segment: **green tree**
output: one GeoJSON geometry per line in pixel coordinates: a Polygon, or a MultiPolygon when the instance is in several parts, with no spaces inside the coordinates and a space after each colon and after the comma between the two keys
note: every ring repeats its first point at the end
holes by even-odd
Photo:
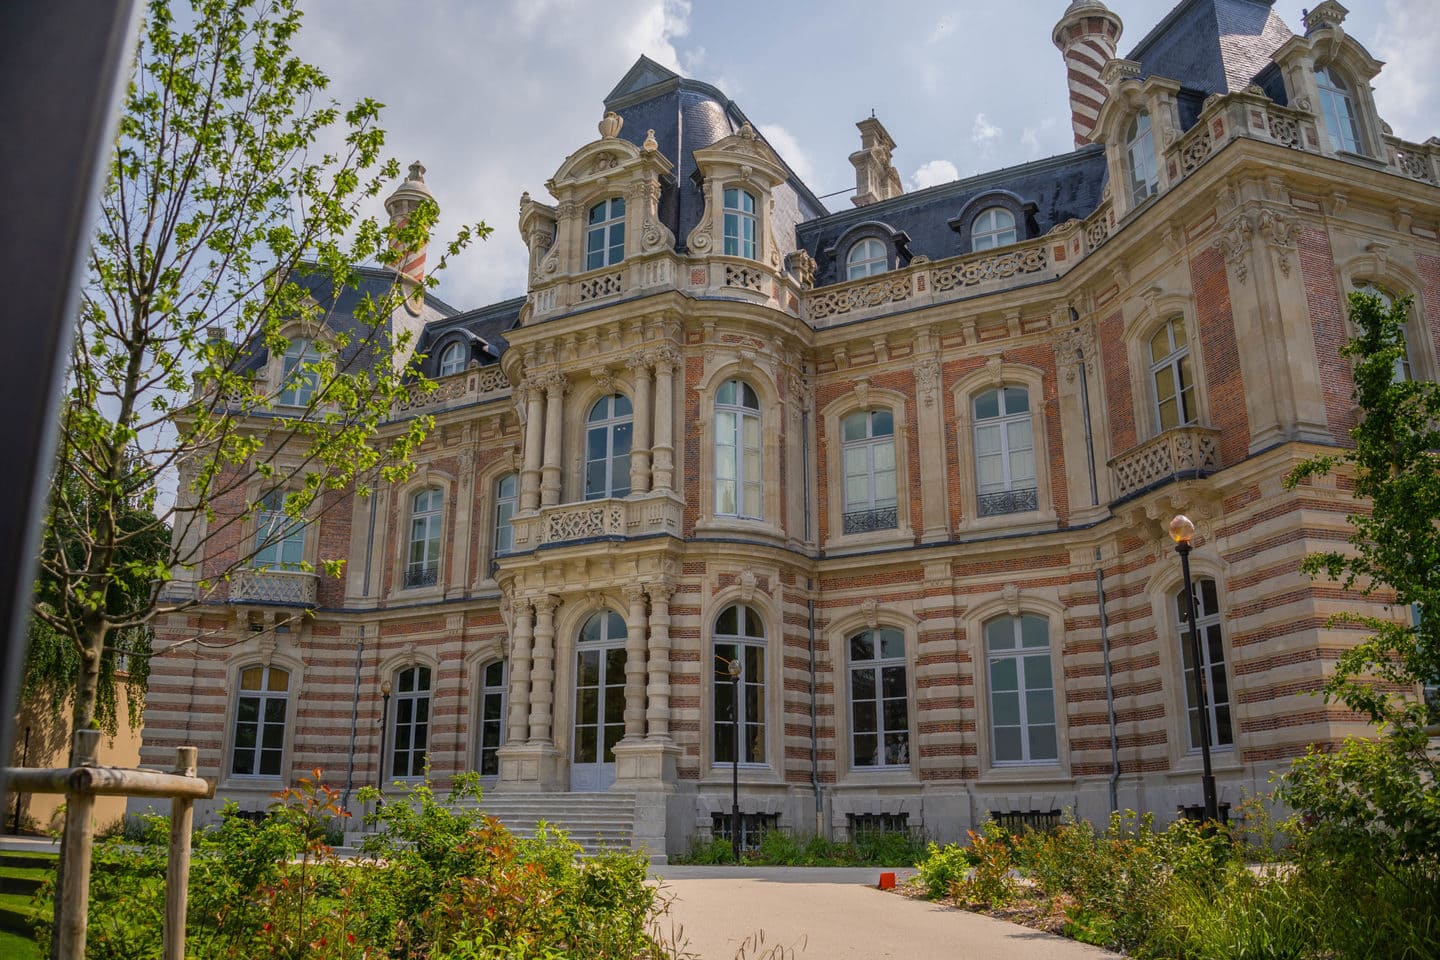
{"type": "MultiPolygon", "coordinates": [[[[86,728],[95,722],[108,650],[165,614],[204,600],[259,551],[351,493],[365,496],[371,483],[401,479],[431,422],[423,416],[384,430],[392,403],[411,389],[416,373],[407,323],[391,323],[422,300],[423,286],[398,276],[377,292],[373,272],[362,294],[357,263],[393,265],[427,245],[439,209],[426,199],[392,225],[365,214],[399,167],[381,157],[380,103],[366,99],[345,110],[325,96],[326,76],[294,55],[293,44],[302,21],[296,0],[195,0],[176,18],[167,0],[151,0],[87,262],[59,441],[60,481],[53,490],[36,616],[44,629],[69,640],[76,658],[72,725],[86,728]],[[173,507],[158,500],[164,489],[175,489],[173,507]],[[158,554],[140,546],[158,539],[167,544],[158,554]],[[178,576],[185,591],[164,588],[178,576]]],[[[489,232],[483,224],[458,230],[424,284],[473,238],[489,232]]],[[[321,557],[325,571],[338,575],[340,559],[321,557]]]]}
{"type": "Polygon", "coordinates": [[[1417,687],[1440,682],[1440,383],[1411,380],[1397,374],[1406,353],[1405,324],[1411,306],[1408,296],[1389,304],[1371,294],[1350,295],[1349,314],[1357,335],[1341,351],[1352,360],[1359,421],[1350,434],[1354,445],[1345,452],[1315,457],[1299,465],[1286,480],[1290,488],[1331,473],[1350,478],[1354,496],[1363,505],[1348,517],[1353,529],[1346,548],[1307,556],[1303,570],[1392,605],[1397,617],[1342,613],[1331,621],[1361,626],[1370,634],[1341,655],[1324,693],[1377,725],[1376,740],[1348,742],[1334,755],[1312,749],[1287,775],[1278,793],[1343,848],[1393,861],[1420,861],[1440,868],[1440,761],[1428,747],[1427,727],[1440,720],[1436,702],[1414,696],[1417,687]]]}

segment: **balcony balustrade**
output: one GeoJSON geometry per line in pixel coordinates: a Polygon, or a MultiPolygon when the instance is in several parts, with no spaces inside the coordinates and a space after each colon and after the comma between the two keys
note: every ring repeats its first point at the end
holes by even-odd
{"type": "Polygon", "coordinates": [[[1219,431],[1206,427],[1191,425],[1167,430],[1110,460],[1116,499],[1123,498],[1169,479],[1185,479],[1206,476],[1219,468],[1219,431]]]}
{"type": "Polygon", "coordinates": [[[513,519],[514,552],[524,552],[541,546],[598,539],[635,537],[664,533],[679,535],[683,508],[677,499],[662,495],[650,495],[632,498],[595,500],[545,507],[529,515],[518,515],[513,519]]]}
{"type": "Polygon", "coordinates": [[[302,571],[269,569],[242,568],[232,575],[229,587],[229,598],[231,602],[299,606],[314,606],[317,601],[317,590],[318,578],[316,574],[302,571]]]}

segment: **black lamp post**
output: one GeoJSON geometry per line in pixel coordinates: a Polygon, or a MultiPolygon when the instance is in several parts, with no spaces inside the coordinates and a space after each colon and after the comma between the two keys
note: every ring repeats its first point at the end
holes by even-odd
{"type": "Polygon", "coordinates": [[[1189,562],[1192,541],[1195,531],[1194,523],[1185,515],[1176,515],[1169,525],[1169,533],[1176,544],[1176,551],[1181,559],[1189,625],[1189,640],[1195,675],[1195,694],[1200,716],[1200,739],[1203,769],[1202,784],[1204,799],[1205,821],[1212,823],[1218,821],[1219,815],[1215,784],[1212,772],[1210,749],[1210,721],[1207,692],[1208,687],[1197,624],[1196,608],[1189,562]]]}
{"type": "Polygon", "coordinates": [[[738,806],[738,766],[740,749],[739,698],[739,682],[742,670],[742,663],[738,655],[735,659],[726,659],[717,655],[716,659],[725,665],[725,671],[732,683],[732,806],[731,817],[732,855],[737,865],[740,861],[741,840],[740,835],[740,816],[738,806]]]}
{"type": "MultiPolygon", "coordinates": [[[[379,768],[377,776],[377,787],[383,792],[385,781],[384,769],[386,758],[388,723],[388,705],[392,689],[389,680],[384,680],[381,685],[382,703],[381,732],[379,754],[379,768]]],[[[383,797],[379,802],[383,804],[383,797]]]]}

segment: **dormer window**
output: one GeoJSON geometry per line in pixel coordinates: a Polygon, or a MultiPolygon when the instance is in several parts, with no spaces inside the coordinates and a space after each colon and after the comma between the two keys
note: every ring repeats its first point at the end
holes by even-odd
{"type": "Polygon", "coordinates": [[[1125,137],[1127,163],[1129,178],[1129,189],[1132,209],[1158,192],[1158,177],[1152,127],[1148,111],[1140,111],[1132,121],[1125,137]]]}
{"type": "Polygon", "coordinates": [[[283,357],[281,376],[282,387],[278,399],[280,404],[285,406],[308,407],[312,401],[318,386],[318,373],[309,366],[319,361],[319,355],[309,340],[297,338],[291,341],[283,357]]]}
{"type": "Polygon", "coordinates": [[[1346,82],[1333,67],[1319,67],[1316,71],[1316,78],[1325,123],[1333,149],[1359,154],[1363,152],[1356,116],[1355,105],[1346,82]]]}
{"type": "Polygon", "coordinates": [[[971,247],[973,251],[981,251],[1015,243],[1017,239],[1016,225],[1014,216],[1007,208],[996,206],[981,211],[974,219],[971,231],[971,247]]]}
{"type": "Polygon", "coordinates": [[[586,269],[591,270],[620,263],[624,257],[625,235],[625,200],[619,196],[599,203],[591,208],[588,215],[586,269]]]}
{"type": "Polygon", "coordinates": [[[440,356],[439,376],[443,377],[452,375],[460,372],[464,369],[466,358],[465,344],[457,340],[446,347],[440,356]]]}
{"type": "Polygon", "coordinates": [[[858,241],[851,248],[847,257],[847,279],[851,280],[860,279],[885,272],[888,267],[888,256],[885,246],[877,239],[870,238],[858,241]]]}
{"type": "Polygon", "coordinates": [[[757,260],[757,225],[755,197],[747,191],[736,188],[728,188],[723,191],[724,222],[723,254],[757,260]]]}

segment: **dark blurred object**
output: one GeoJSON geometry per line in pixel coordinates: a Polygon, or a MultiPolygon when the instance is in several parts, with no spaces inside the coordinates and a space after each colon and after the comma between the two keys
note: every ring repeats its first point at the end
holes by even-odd
{"type": "Polygon", "coordinates": [[[124,87],[138,39],[139,7],[133,0],[5,0],[0,6],[0,142],[0,258],[7,276],[5,306],[0,312],[0,336],[9,347],[0,353],[0,447],[6,464],[0,472],[0,626],[5,632],[0,668],[0,768],[10,760],[35,567],[35,554],[54,452],[58,403],[73,325],[82,258],[96,208],[95,199],[112,147],[124,87]]]}

